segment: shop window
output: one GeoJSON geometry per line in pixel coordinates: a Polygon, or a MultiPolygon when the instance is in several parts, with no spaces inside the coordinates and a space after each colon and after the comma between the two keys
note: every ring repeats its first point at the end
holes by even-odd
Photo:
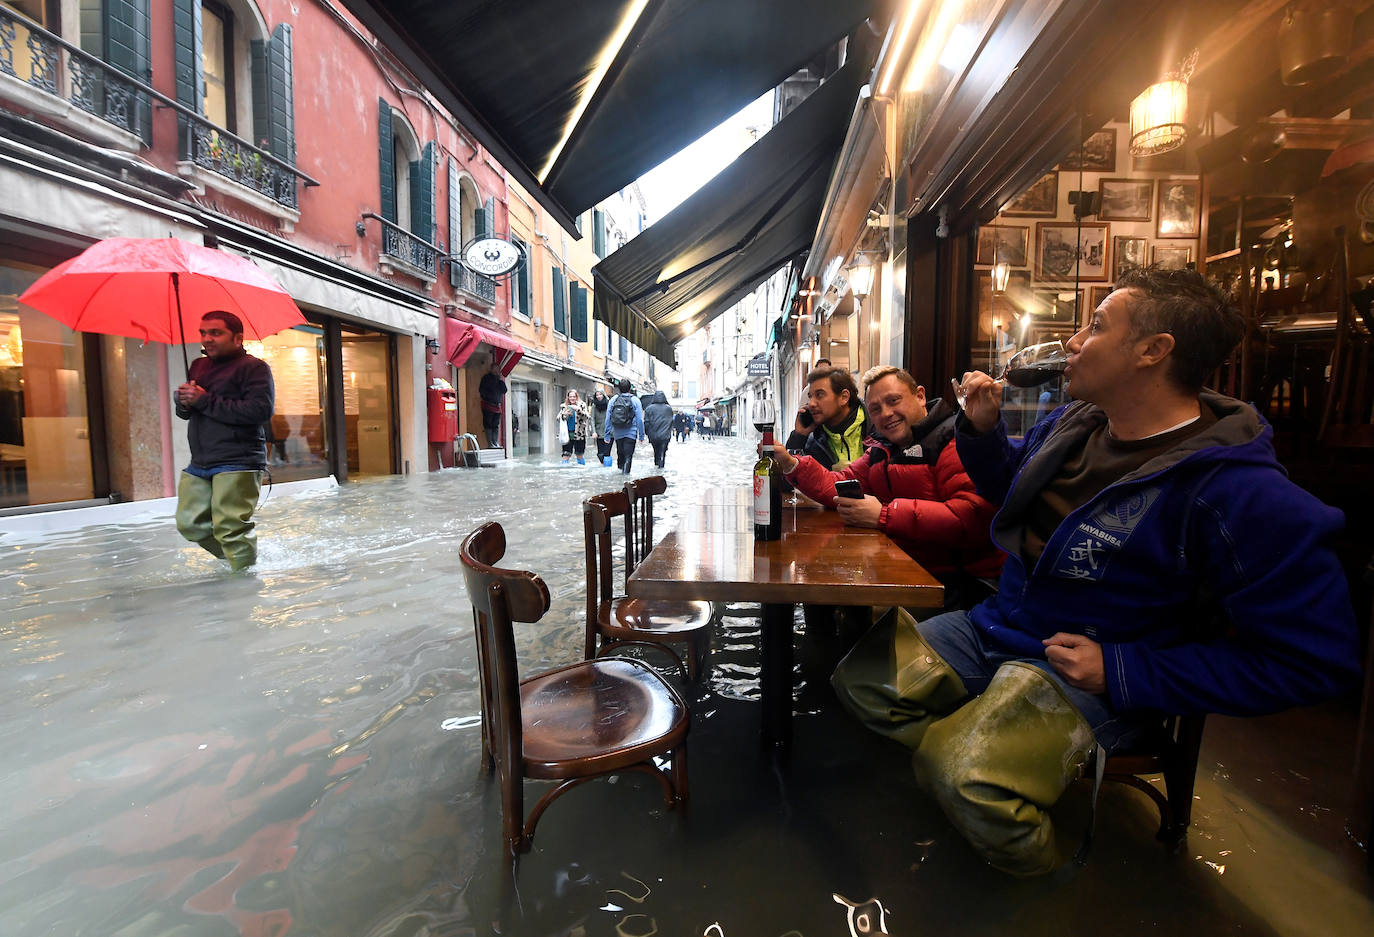
{"type": "Polygon", "coordinates": [[[18,304],[16,298],[45,272],[42,268],[11,262],[0,262],[0,508],[83,500],[95,496],[88,413],[85,364],[80,335],[54,319],[18,304]]]}
{"type": "Polygon", "coordinates": [[[275,386],[275,410],[268,428],[268,461],[274,480],[278,482],[329,476],[326,400],[325,340],[323,328],[312,325],[296,327],[268,337],[259,342],[245,342],[248,352],[265,360],[272,369],[275,386]]]}

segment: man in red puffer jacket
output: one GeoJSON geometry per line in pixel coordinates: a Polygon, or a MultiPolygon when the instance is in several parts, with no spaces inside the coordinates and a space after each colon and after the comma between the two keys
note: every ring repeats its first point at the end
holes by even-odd
{"type": "Polygon", "coordinates": [[[997,508],[977,493],[952,444],[956,411],[942,399],[928,411],[924,389],[905,371],[889,365],[872,369],[863,376],[867,414],[875,432],[865,453],[842,471],[829,471],[807,455],[798,459],[776,446],[779,466],[798,489],[827,507],[833,504],[848,524],[882,529],[946,586],[947,606],[966,605],[983,597],[977,580],[998,576],[1004,555],[990,542],[990,525],[997,508]],[[835,481],[857,479],[865,495],[862,499],[836,498],[835,481]]]}

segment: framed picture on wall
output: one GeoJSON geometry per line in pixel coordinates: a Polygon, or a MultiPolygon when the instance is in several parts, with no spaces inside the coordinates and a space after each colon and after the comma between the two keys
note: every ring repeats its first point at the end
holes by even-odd
{"type": "Polygon", "coordinates": [[[1067,329],[1070,335],[1077,330],[1078,308],[1082,302],[1082,292],[1071,288],[1064,289],[1054,288],[1039,288],[1034,290],[1025,305],[1026,310],[1031,314],[1031,325],[1037,327],[1067,329]]]}
{"type": "Polygon", "coordinates": [[[1097,222],[1043,222],[1036,225],[1035,277],[1042,280],[1105,280],[1107,276],[1109,224],[1097,222]]]}
{"type": "Polygon", "coordinates": [[[1057,213],[1058,172],[1051,171],[1042,177],[1009,203],[1001,214],[1005,217],[1054,217],[1057,213]]]}
{"type": "Polygon", "coordinates": [[[1031,300],[1030,277],[1029,271],[1012,271],[1006,293],[996,295],[992,289],[991,271],[978,271],[976,275],[978,296],[976,341],[987,342],[993,337],[995,326],[1001,324],[1007,329],[1018,314],[1031,300]]]}
{"type": "Polygon", "coordinates": [[[1153,248],[1153,263],[1168,269],[1183,269],[1192,259],[1192,246],[1161,245],[1156,243],[1153,248]]]}
{"type": "Polygon", "coordinates": [[[1151,213],[1154,191],[1153,179],[1103,178],[1099,184],[1101,203],[1098,218],[1105,221],[1150,221],[1151,213]]]}
{"type": "Polygon", "coordinates": [[[1112,281],[1118,279],[1125,271],[1134,267],[1142,267],[1148,265],[1147,252],[1148,239],[1144,237],[1118,236],[1113,239],[1113,254],[1114,262],[1112,270],[1112,281]]]}
{"type": "Polygon", "coordinates": [[[1114,172],[1116,168],[1116,128],[1105,128],[1098,131],[1083,142],[1082,146],[1071,151],[1059,165],[1060,171],[1093,171],[1114,172]]]}
{"type": "Polygon", "coordinates": [[[990,225],[979,228],[975,263],[979,265],[991,265],[1002,262],[1014,267],[1025,267],[1028,263],[1029,226],[990,225]]]}
{"type": "Polygon", "coordinates": [[[1156,224],[1156,235],[1160,238],[1196,238],[1199,234],[1200,181],[1196,179],[1161,179],[1157,188],[1156,224]]]}
{"type": "Polygon", "coordinates": [[[1084,311],[1084,318],[1091,314],[1111,292],[1114,287],[1108,286],[1094,286],[1089,289],[1089,296],[1087,304],[1084,311]]]}

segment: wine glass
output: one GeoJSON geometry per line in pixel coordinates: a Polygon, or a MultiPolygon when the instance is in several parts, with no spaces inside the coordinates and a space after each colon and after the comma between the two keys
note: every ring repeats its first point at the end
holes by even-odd
{"type": "MultiPolygon", "coordinates": [[[[1067,351],[1062,341],[1054,340],[1026,346],[1011,356],[994,380],[1024,388],[1042,385],[1062,376],[1067,363],[1067,351]]],[[[950,378],[956,401],[961,409],[965,406],[966,394],[959,379],[950,378]]]]}
{"type": "Polygon", "coordinates": [[[766,398],[759,398],[752,401],[751,412],[751,421],[760,432],[772,432],[776,417],[776,410],[773,400],[766,398]]]}

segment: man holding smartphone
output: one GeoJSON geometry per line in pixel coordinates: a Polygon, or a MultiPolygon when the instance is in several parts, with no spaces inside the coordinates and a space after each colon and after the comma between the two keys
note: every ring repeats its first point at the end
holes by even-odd
{"type": "Polygon", "coordinates": [[[831,368],[827,362],[812,369],[807,378],[807,403],[797,414],[793,431],[784,445],[788,451],[809,455],[827,469],[841,471],[864,453],[866,439],[872,431],[860,400],[859,390],[851,373],[844,368],[831,368]]]}

